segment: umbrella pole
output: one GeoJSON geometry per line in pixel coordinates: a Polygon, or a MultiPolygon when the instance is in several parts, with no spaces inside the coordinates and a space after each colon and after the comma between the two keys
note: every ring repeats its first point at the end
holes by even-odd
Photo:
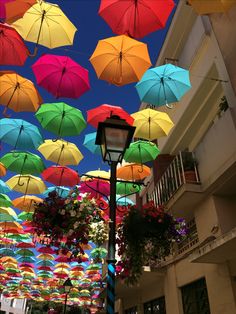
{"type": "Polygon", "coordinates": [[[30,179],[30,176],[27,181],[26,189],[25,192],[24,196],[24,200],[25,202],[25,198],[27,194],[28,190],[29,183],[30,179]]]}
{"type": "Polygon", "coordinates": [[[21,184],[20,185],[20,181],[24,166],[25,163],[27,158],[27,155],[25,154],[24,160],[22,164],[22,166],[20,171],[20,175],[18,179],[18,183],[17,184],[21,186],[25,185],[23,184],[25,183],[21,184]]]}
{"type": "Polygon", "coordinates": [[[23,123],[20,128],[19,133],[17,137],[17,139],[14,146],[13,150],[15,150],[17,146],[19,138],[23,129],[23,123]]]}
{"type": "Polygon", "coordinates": [[[138,172],[141,173],[143,172],[143,162],[142,161],[141,148],[139,143],[138,147],[140,156],[141,166],[141,172],[138,168],[138,172]]]}
{"type": "Polygon", "coordinates": [[[58,129],[58,137],[54,140],[51,141],[56,142],[60,137],[61,130],[62,126],[62,123],[66,113],[63,109],[61,121],[58,129]]]}
{"type": "Polygon", "coordinates": [[[56,165],[58,165],[62,154],[63,148],[64,150],[65,145],[63,144],[61,148],[61,150],[57,161],[56,165]]]}
{"type": "Polygon", "coordinates": [[[14,89],[12,94],[8,102],[3,111],[3,115],[7,118],[11,117],[9,116],[11,115],[7,115],[6,113],[10,104],[11,101],[16,91],[20,86],[19,82],[17,82],[14,89]]]}
{"type": "Polygon", "coordinates": [[[42,14],[40,26],[39,31],[37,38],[36,44],[34,50],[33,54],[29,54],[30,57],[35,57],[37,55],[39,42],[40,37],[42,29],[43,22],[46,14],[46,12],[47,11],[43,10],[43,14],[42,14]]]}

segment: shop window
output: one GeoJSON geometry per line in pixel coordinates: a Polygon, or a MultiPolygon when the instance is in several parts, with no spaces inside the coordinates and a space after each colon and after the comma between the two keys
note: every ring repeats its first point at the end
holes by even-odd
{"type": "Polygon", "coordinates": [[[166,314],[165,303],[165,296],[158,298],[148,302],[144,303],[144,314],[166,314]]]}
{"type": "Polygon", "coordinates": [[[210,310],[209,305],[208,296],[205,278],[196,281],[190,284],[186,285],[181,288],[182,298],[183,308],[184,314],[210,314],[210,310]]]}
{"type": "Polygon", "coordinates": [[[137,314],[138,313],[137,310],[137,306],[136,306],[129,308],[125,310],[125,314],[137,314]]]}

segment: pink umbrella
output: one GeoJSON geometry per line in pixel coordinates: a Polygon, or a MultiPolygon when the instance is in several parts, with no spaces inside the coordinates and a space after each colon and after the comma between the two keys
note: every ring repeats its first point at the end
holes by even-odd
{"type": "Polygon", "coordinates": [[[64,186],[74,186],[78,184],[80,180],[78,173],[74,170],[64,166],[51,166],[43,171],[42,174],[43,179],[55,185],[59,186],[63,185],[64,186]]]}
{"type": "Polygon", "coordinates": [[[55,252],[51,247],[47,246],[45,247],[41,247],[37,249],[38,252],[43,253],[55,254],[55,252]]]}
{"type": "Polygon", "coordinates": [[[49,54],[45,54],[36,61],[32,66],[33,71],[36,77],[37,84],[43,87],[57,98],[62,97],[72,98],[76,98],[80,97],[83,93],[90,89],[88,70],[84,68],[74,61],[69,57],[65,56],[60,56],[49,54]]]}
{"type": "Polygon", "coordinates": [[[79,189],[81,193],[90,193],[92,197],[97,198],[98,198],[102,195],[104,195],[108,196],[110,193],[110,184],[107,182],[97,179],[91,179],[93,180],[88,180],[81,183],[79,189]]]}
{"type": "Polygon", "coordinates": [[[6,10],[5,5],[7,2],[11,2],[13,0],[1,0],[0,3],[0,18],[1,20],[5,20],[6,16],[6,10]]]}

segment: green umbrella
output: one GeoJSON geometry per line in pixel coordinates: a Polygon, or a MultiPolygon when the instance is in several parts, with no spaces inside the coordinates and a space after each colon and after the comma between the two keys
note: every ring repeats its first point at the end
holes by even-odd
{"type": "Polygon", "coordinates": [[[5,270],[6,272],[15,273],[20,273],[20,270],[16,268],[6,268],[5,270]]]}
{"type": "Polygon", "coordinates": [[[13,206],[12,205],[12,203],[9,197],[5,194],[0,194],[0,206],[7,207],[13,206]]]}
{"type": "Polygon", "coordinates": [[[11,171],[21,174],[40,174],[45,168],[45,166],[42,160],[38,155],[30,153],[31,152],[23,152],[13,151],[15,152],[10,152],[4,155],[0,160],[0,162],[4,164],[5,167],[11,171]]]}
{"type": "Polygon", "coordinates": [[[13,239],[17,241],[30,240],[30,236],[26,234],[11,234],[7,235],[7,238],[13,239]]]}
{"type": "Polygon", "coordinates": [[[156,159],[156,158],[160,152],[160,151],[157,146],[153,143],[148,141],[139,140],[130,144],[129,148],[126,151],[124,156],[124,160],[128,162],[143,163],[151,161],[156,159]]]}
{"type": "Polygon", "coordinates": [[[0,222],[7,222],[14,221],[17,219],[11,215],[7,214],[0,214],[0,222]]]}
{"type": "Polygon", "coordinates": [[[117,191],[116,189],[117,194],[124,195],[130,194],[133,193],[138,193],[140,190],[141,189],[140,186],[134,183],[126,183],[120,182],[118,183],[117,183],[116,187],[117,191]]]}
{"type": "Polygon", "coordinates": [[[38,120],[41,124],[43,128],[59,136],[59,137],[75,135],[79,135],[86,126],[86,122],[80,110],[68,105],[63,102],[58,103],[49,103],[41,105],[39,109],[35,115],[38,120]]]}
{"type": "Polygon", "coordinates": [[[25,211],[21,212],[18,216],[18,219],[32,221],[32,218],[34,213],[32,212],[26,212],[25,211]]]}
{"type": "Polygon", "coordinates": [[[35,256],[35,255],[31,250],[27,249],[19,249],[21,250],[17,250],[16,253],[18,255],[26,257],[31,256],[35,256]]]}

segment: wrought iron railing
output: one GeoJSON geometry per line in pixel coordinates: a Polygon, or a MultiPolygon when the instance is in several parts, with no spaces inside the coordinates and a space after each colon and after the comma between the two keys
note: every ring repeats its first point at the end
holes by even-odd
{"type": "Polygon", "coordinates": [[[169,200],[173,195],[182,185],[186,183],[199,184],[200,182],[198,173],[197,169],[197,165],[196,161],[192,152],[180,152],[172,161],[163,174],[157,183],[154,189],[148,196],[148,200],[153,200],[156,205],[162,205],[169,201],[169,200]]]}
{"type": "Polygon", "coordinates": [[[178,244],[178,254],[180,254],[186,251],[191,248],[199,242],[197,230],[195,219],[194,218],[187,222],[186,224],[187,232],[188,230],[187,237],[180,242],[178,244]]]}

